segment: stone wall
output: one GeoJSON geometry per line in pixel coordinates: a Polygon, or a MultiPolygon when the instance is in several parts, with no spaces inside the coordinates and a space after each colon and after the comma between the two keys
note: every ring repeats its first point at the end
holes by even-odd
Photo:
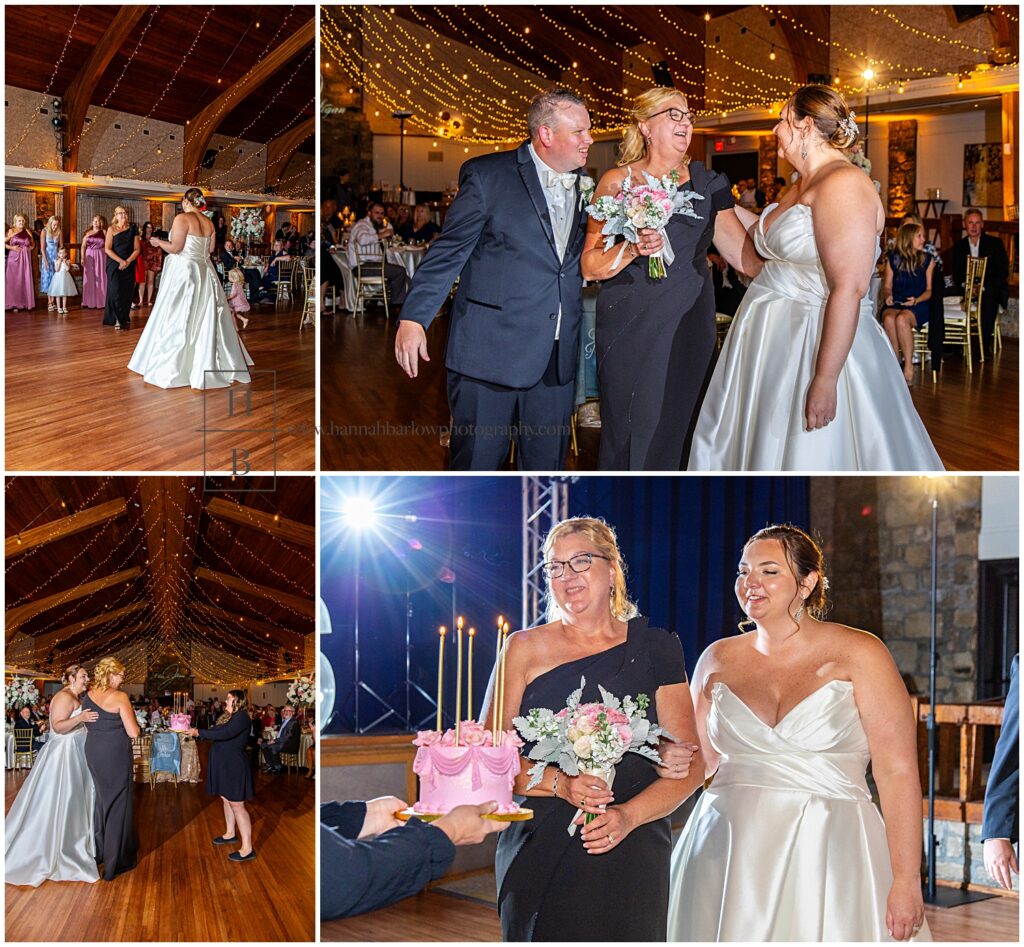
{"type": "Polygon", "coordinates": [[[321,109],[319,144],[320,154],[320,176],[322,180],[336,180],[338,173],[345,168],[350,172],[350,183],[355,195],[367,194],[373,187],[373,133],[368,120],[362,111],[362,103],[357,92],[348,93],[350,79],[345,78],[337,79],[333,78],[323,80],[320,103],[331,103],[328,110],[321,109]]]}
{"type": "Polygon", "coordinates": [[[917,157],[917,121],[912,119],[889,122],[888,127],[888,180],[886,210],[887,215],[901,217],[915,209],[917,157]]]}
{"type": "MultiPolygon", "coordinates": [[[[930,481],[917,477],[844,478],[813,478],[811,482],[811,523],[824,543],[831,585],[832,619],[871,631],[886,641],[912,693],[924,694],[928,687],[930,619],[930,481]]],[[[938,632],[940,659],[936,686],[940,702],[974,700],[978,602],[978,538],[981,522],[981,479],[974,477],[936,479],[940,497],[938,509],[938,632]]]]}

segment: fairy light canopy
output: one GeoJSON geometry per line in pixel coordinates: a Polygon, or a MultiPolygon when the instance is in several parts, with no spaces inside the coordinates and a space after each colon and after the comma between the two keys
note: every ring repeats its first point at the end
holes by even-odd
{"type": "Polygon", "coordinates": [[[314,488],[310,478],[236,478],[231,492],[206,490],[202,478],[172,477],[9,477],[6,486],[6,664],[44,674],[58,674],[67,664],[92,662],[114,653],[127,665],[127,681],[140,683],[157,664],[175,662],[195,681],[217,683],[264,680],[312,669],[314,649],[314,488]]]}

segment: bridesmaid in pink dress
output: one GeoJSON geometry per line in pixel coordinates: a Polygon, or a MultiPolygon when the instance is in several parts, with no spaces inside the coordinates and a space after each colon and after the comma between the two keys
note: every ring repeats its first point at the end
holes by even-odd
{"type": "Polygon", "coordinates": [[[91,228],[85,235],[82,242],[83,277],[82,308],[101,309],[105,307],[107,280],[105,267],[106,255],[104,250],[107,222],[103,215],[96,215],[92,220],[91,228]]]}
{"type": "Polygon", "coordinates": [[[36,301],[32,267],[32,261],[35,242],[33,234],[27,227],[27,221],[24,215],[16,214],[13,219],[13,226],[7,232],[5,239],[5,250],[9,251],[6,262],[5,283],[5,310],[33,309],[36,301]]]}

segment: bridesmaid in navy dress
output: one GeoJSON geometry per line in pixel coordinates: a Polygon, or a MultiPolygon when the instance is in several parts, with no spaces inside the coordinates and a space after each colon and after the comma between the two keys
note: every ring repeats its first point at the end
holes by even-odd
{"type": "Polygon", "coordinates": [[[93,687],[82,698],[82,708],[98,714],[98,719],[88,726],[85,748],[86,760],[95,785],[96,794],[94,824],[96,859],[102,866],[102,876],[107,882],[136,866],[138,845],[133,823],[133,769],[131,741],[139,735],[139,726],[127,695],[119,689],[124,677],[125,667],[117,658],[107,657],[99,662],[93,672],[93,687]]]}
{"type": "MultiPolygon", "coordinates": [[[[701,782],[696,766],[686,779],[654,764],[637,754],[626,754],[616,771],[611,790],[601,778],[582,774],[573,778],[549,765],[539,786],[527,791],[529,760],[516,780],[516,802],[534,810],[533,820],[513,823],[499,837],[496,861],[499,912],[505,941],[664,941],[666,937],[671,841],[670,815],[701,782]],[[578,808],[598,817],[572,835],[567,831],[578,808]]],[[[646,694],[651,700],[646,716],[693,749],[697,736],[680,643],[673,633],[650,627],[629,600],[614,532],[601,520],[574,518],[554,526],[545,543],[545,565],[549,586],[549,623],[511,636],[505,674],[504,728],[512,727],[512,718],[539,706],[558,711],[586,677],[582,702],[600,701],[599,684],[618,698],[646,694]]]]}

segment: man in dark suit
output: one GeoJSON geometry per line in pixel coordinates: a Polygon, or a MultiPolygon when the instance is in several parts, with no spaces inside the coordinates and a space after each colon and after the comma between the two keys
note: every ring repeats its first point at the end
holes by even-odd
{"type": "Polygon", "coordinates": [[[321,867],[321,921],[357,915],[383,907],[420,892],[427,883],[440,877],[447,871],[455,856],[455,846],[480,843],[487,835],[505,830],[509,824],[480,817],[494,810],[494,802],[478,806],[460,806],[430,824],[412,818],[404,825],[393,817],[395,812],[407,808],[407,804],[396,797],[387,796],[365,802],[325,803],[320,811],[321,867]]]}
{"type": "Polygon", "coordinates": [[[34,717],[34,709],[28,705],[25,705],[20,708],[15,723],[15,729],[30,729],[32,732],[32,743],[33,749],[37,752],[43,748],[45,741],[41,740],[43,729],[34,717]]]}
{"type": "Polygon", "coordinates": [[[1006,306],[1008,302],[1008,290],[1009,264],[1005,247],[1000,239],[984,233],[984,221],[981,211],[975,208],[968,208],[963,215],[966,236],[953,245],[953,272],[955,285],[962,294],[965,290],[967,261],[970,256],[988,258],[982,299],[981,316],[982,335],[986,353],[991,353],[995,324],[999,306],[1006,306]]]}
{"type": "Polygon", "coordinates": [[[589,116],[583,101],[570,90],[554,89],[534,97],[527,116],[531,140],[513,151],[476,157],[461,166],[459,192],[438,235],[416,273],[402,312],[396,343],[396,359],[410,377],[417,377],[419,359],[429,360],[425,331],[446,299],[456,279],[461,280],[452,308],[447,344],[448,396],[453,422],[450,444],[451,469],[499,470],[515,434],[519,467],[528,470],[557,470],[563,467],[568,443],[582,308],[580,260],[586,223],[579,178],[592,141],[589,116]]]}
{"type": "Polygon", "coordinates": [[[1012,661],[1009,688],[1005,701],[1001,731],[996,747],[985,793],[982,830],[984,864],[989,874],[1001,887],[1011,891],[1013,886],[1011,872],[1019,875],[1018,861],[1013,847],[1019,842],[1019,676],[1018,671],[1019,655],[1015,655],[1012,661]]]}
{"type": "Polygon", "coordinates": [[[261,283],[259,271],[253,267],[244,267],[242,254],[236,250],[234,243],[231,239],[226,239],[220,253],[220,261],[224,268],[225,278],[232,268],[241,269],[249,289],[249,300],[254,303],[259,299],[261,289],[261,283]]]}
{"type": "Polygon", "coordinates": [[[281,753],[293,754],[298,752],[301,737],[300,728],[297,721],[294,717],[294,708],[290,705],[285,705],[281,711],[281,724],[274,742],[264,745],[262,753],[265,764],[265,771],[273,773],[281,773],[283,769],[280,758],[281,753]]]}

